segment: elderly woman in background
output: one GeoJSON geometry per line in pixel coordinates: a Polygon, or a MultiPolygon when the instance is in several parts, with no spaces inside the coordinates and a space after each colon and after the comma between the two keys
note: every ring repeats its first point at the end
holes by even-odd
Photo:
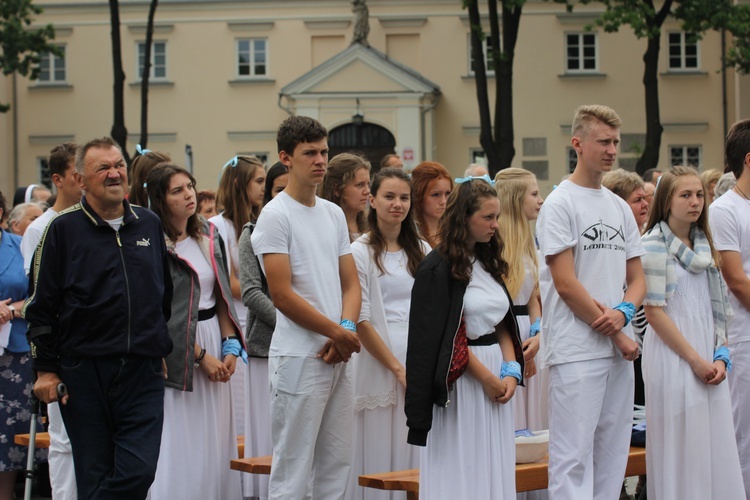
{"type": "Polygon", "coordinates": [[[32,202],[28,202],[15,206],[11,211],[8,218],[8,230],[21,238],[25,232],[27,227],[35,220],[45,212],[38,203],[32,202]]]}
{"type": "Polygon", "coordinates": [[[712,203],[717,196],[715,194],[715,188],[722,175],[721,171],[714,169],[707,169],[700,173],[699,177],[705,186],[705,205],[708,206],[712,203]]]}
{"type": "Polygon", "coordinates": [[[649,205],[644,188],[646,183],[636,173],[620,169],[616,169],[604,174],[602,181],[602,185],[627,202],[631,209],[638,225],[639,229],[644,226],[648,218],[648,209],[649,205]]]}
{"type": "Polygon", "coordinates": [[[727,192],[733,189],[737,182],[737,180],[733,172],[728,172],[721,175],[714,189],[714,200],[718,198],[727,192]]]}
{"type": "MultiPolygon", "coordinates": [[[[20,249],[21,237],[0,229],[0,416],[0,500],[9,500],[14,498],[14,490],[17,471],[26,468],[26,448],[14,445],[12,437],[16,434],[28,432],[30,421],[29,396],[33,382],[29,345],[26,339],[27,323],[21,318],[21,309],[27,295],[28,279],[24,270],[23,259],[20,249]]],[[[7,209],[4,196],[0,191],[0,219],[7,209]]]]}

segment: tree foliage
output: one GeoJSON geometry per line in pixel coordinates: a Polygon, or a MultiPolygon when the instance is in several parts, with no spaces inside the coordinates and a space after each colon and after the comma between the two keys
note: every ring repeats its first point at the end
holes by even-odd
{"type": "MultiPolygon", "coordinates": [[[[41,55],[45,53],[52,53],[62,55],[59,48],[49,42],[54,38],[54,30],[51,24],[37,29],[30,29],[34,16],[42,12],[41,8],[32,4],[32,0],[1,0],[0,6],[0,63],[4,76],[16,73],[34,80],[38,78],[40,67],[41,55]]],[[[0,112],[7,112],[10,106],[0,103],[0,112]]]]}
{"type": "Polygon", "coordinates": [[[617,32],[622,26],[629,25],[638,39],[647,39],[647,49],[643,56],[644,64],[643,80],[645,93],[646,117],[646,145],[636,167],[637,172],[642,173],[646,170],[658,166],[662,132],[658,90],[658,66],[662,27],[667,18],[673,18],[680,23],[681,29],[697,39],[710,30],[725,30],[733,35],[733,44],[726,57],[727,64],[746,72],[750,69],[750,5],[735,5],[732,0],[553,0],[559,3],[565,3],[570,11],[576,3],[586,4],[599,3],[604,5],[605,10],[594,24],[600,27],[606,32],[617,32]]]}

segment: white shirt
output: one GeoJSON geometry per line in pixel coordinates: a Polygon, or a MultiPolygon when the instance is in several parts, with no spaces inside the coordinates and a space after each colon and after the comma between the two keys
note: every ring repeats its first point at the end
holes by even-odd
{"type": "MultiPolygon", "coordinates": [[[[743,270],[746,275],[750,276],[750,202],[732,190],[719,197],[710,207],[709,214],[709,221],[716,251],[732,251],[739,252],[742,260],[743,270]]],[[[730,318],[727,325],[729,342],[736,342],[750,341],[750,313],[730,290],[729,295],[730,302],[734,312],[734,317],[730,318]]]]}
{"type": "Polygon", "coordinates": [[[216,302],[214,294],[215,276],[212,266],[207,259],[199,244],[195,239],[189,237],[175,244],[175,252],[183,259],[187,261],[197,274],[199,279],[200,289],[199,310],[209,309],[214,306],[216,302]]]}
{"type": "Polygon", "coordinates": [[[58,213],[50,208],[29,225],[24,233],[20,247],[21,252],[24,259],[24,269],[27,275],[29,274],[32,259],[35,251],[40,242],[44,232],[49,223],[58,213]]]}
{"type": "MultiPolygon", "coordinates": [[[[645,254],[641,245],[639,232],[631,210],[625,201],[604,187],[600,189],[584,188],[566,179],[549,196],[542,207],[537,224],[537,232],[543,257],[554,256],[572,247],[576,277],[594,299],[613,308],[623,300],[626,277],[626,261],[645,254]]],[[[595,331],[584,321],[576,317],[557,293],[548,266],[540,266],[540,289],[543,303],[542,338],[544,345],[543,365],[548,366],[556,364],[595,359],[613,356],[615,352],[611,340],[595,331]]],[[[629,324],[622,331],[632,338],[632,329],[629,324]]]]}
{"type": "Polygon", "coordinates": [[[408,323],[411,297],[411,289],[415,280],[409,273],[407,268],[408,260],[404,249],[394,252],[385,252],[382,256],[382,264],[386,272],[378,277],[387,321],[389,323],[408,323]]]}
{"type": "Polygon", "coordinates": [[[486,271],[479,261],[475,260],[473,264],[471,280],[464,293],[464,306],[463,310],[466,329],[466,335],[468,339],[476,339],[484,335],[494,332],[496,327],[506,315],[510,306],[507,296],[501,285],[486,271]]]}
{"type": "MultiPolygon", "coordinates": [[[[340,323],[342,311],[342,293],[340,281],[339,258],[352,252],[345,217],[338,205],[316,197],[314,206],[309,207],[299,203],[283,191],[264,207],[251,238],[253,248],[265,273],[264,254],[288,254],[290,263],[292,289],[322,314],[336,323],[340,323]]],[[[269,352],[271,356],[315,357],[327,341],[327,337],[306,329],[295,323],[277,309],[276,325],[269,352]]]]}

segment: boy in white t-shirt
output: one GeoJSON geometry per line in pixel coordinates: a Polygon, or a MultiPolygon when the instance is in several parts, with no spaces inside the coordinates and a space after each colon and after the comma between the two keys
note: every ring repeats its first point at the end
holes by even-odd
{"type": "Polygon", "coordinates": [[[549,367],[550,442],[549,447],[549,497],[553,500],[564,499],[577,500],[618,498],[627,462],[632,420],[633,374],[632,361],[638,357],[638,348],[628,324],[645,295],[645,281],[639,257],[643,254],[637,225],[628,204],[601,185],[602,175],[613,168],[620,139],[621,120],[613,110],[605,106],[589,105],[578,108],[573,122],[571,143],[579,158],[574,173],[549,195],[542,208],[537,225],[537,233],[546,263],[540,278],[544,315],[542,326],[543,364],[549,367]]]}
{"type": "Polygon", "coordinates": [[[277,136],[279,159],[289,168],[289,182],[285,190],[264,207],[252,236],[252,245],[267,278],[270,294],[277,311],[276,325],[269,352],[273,457],[269,488],[269,499],[344,498],[350,467],[353,415],[353,390],[345,362],[360,348],[354,321],[360,316],[361,294],[356,268],[351,252],[345,216],[339,207],[315,195],[317,186],[323,181],[328,161],[327,131],[318,121],[307,117],[291,116],[281,124],[277,136]]]}
{"type": "Polygon", "coordinates": [[[730,302],[735,314],[728,322],[728,341],[733,365],[733,369],[728,378],[732,401],[735,431],[746,492],[750,493],[750,268],[750,120],[744,120],[735,124],[728,133],[725,145],[725,156],[727,164],[737,179],[735,187],[718,198],[710,205],[709,220],[715,246],[721,257],[721,270],[730,291],[730,302]]]}

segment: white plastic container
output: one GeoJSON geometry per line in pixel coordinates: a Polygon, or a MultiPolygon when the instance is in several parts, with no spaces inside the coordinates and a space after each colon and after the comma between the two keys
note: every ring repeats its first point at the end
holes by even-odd
{"type": "Polygon", "coordinates": [[[516,455],[516,463],[532,463],[541,460],[547,455],[548,451],[549,431],[545,430],[542,431],[534,431],[532,436],[528,437],[524,436],[517,436],[515,439],[516,455]]]}

